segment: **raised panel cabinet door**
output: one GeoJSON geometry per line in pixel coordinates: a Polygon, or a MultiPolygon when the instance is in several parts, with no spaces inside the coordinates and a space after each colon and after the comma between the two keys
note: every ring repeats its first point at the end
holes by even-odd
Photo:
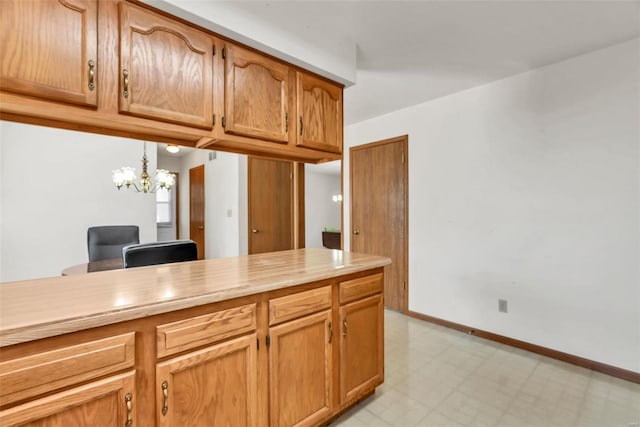
{"type": "Polygon", "coordinates": [[[213,38],[206,34],[190,27],[137,6],[122,2],[120,6],[120,52],[119,101],[120,111],[142,117],[209,129],[213,127],[213,38]]]}
{"type": "Polygon", "coordinates": [[[289,70],[286,65],[256,53],[228,43],[225,48],[225,112],[224,121],[225,133],[264,139],[276,142],[287,143],[289,126],[288,76],[289,70]]]}
{"type": "Polygon", "coordinates": [[[109,377],[39,399],[34,400],[0,412],[0,425],[7,427],[15,426],[48,427],[87,426],[98,427],[118,427],[127,426],[130,419],[132,426],[138,425],[135,421],[135,407],[136,403],[135,386],[135,372],[129,372],[124,374],[109,377]]]}
{"type": "Polygon", "coordinates": [[[2,0],[0,6],[0,51],[1,65],[0,86],[2,90],[22,93],[40,98],[83,105],[97,106],[97,83],[96,79],[98,62],[97,53],[97,0],[2,0]]]}
{"type": "Polygon", "coordinates": [[[384,322],[383,299],[382,294],[373,296],[344,305],[340,309],[340,316],[342,324],[340,326],[340,400],[341,404],[345,404],[361,397],[383,382],[384,374],[384,322]]]}
{"type": "Polygon", "coordinates": [[[333,336],[333,327],[331,323],[331,310],[308,316],[273,327],[269,329],[270,343],[269,353],[270,367],[270,427],[288,426],[307,426],[316,425],[322,420],[327,418],[333,410],[332,403],[332,363],[331,352],[333,336]]]}
{"type": "Polygon", "coordinates": [[[257,334],[250,335],[231,340],[177,357],[156,365],[156,426],[183,426],[198,427],[225,426],[257,426],[257,334]]]}
{"type": "Polygon", "coordinates": [[[298,127],[296,142],[297,146],[337,153],[342,153],[343,135],[342,88],[305,73],[296,72],[297,97],[298,127]]]}

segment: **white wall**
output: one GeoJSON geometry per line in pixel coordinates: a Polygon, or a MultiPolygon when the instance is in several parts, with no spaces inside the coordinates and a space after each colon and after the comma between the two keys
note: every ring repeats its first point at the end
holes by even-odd
{"type": "Polygon", "coordinates": [[[336,229],[340,229],[341,222],[340,217],[341,209],[341,205],[332,201],[332,195],[341,194],[341,176],[315,172],[316,165],[308,164],[305,167],[305,247],[314,248],[322,248],[322,231],[327,227],[331,227],[336,229]]]}
{"type": "MultiPolygon", "coordinates": [[[[112,170],[124,166],[132,166],[140,173],[144,142],[105,136],[1,121],[0,126],[0,148],[1,156],[0,183],[2,196],[0,200],[1,226],[1,250],[0,281],[12,281],[61,275],[63,268],[88,261],[86,233],[89,226],[131,224],[140,226],[140,238],[143,243],[156,240],[155,198],[153,194],[137,194],[130,190],[117,190],[112,183],[112,170]]],[[[156,157],[154,144],[148,143],[149,168],[155,171],[156,157]]]]}
{"type": "MultiPolygon", "coordinates": [[[[347,127],[345,131],[345,189],[348,194],[348,147],[408,133],[409,139],[409,309],[634,371],[640,373],[640,40],[631,41],[347,127]],[[509,300],[509,314],[498,313],[498,298],[509,300]]],[[[349,229],[349,209],[344,210],[345,229],[349,229]]]]}
{"type": "Polygon", "coordinates": [[[243,191],[246,198],[246,189],[242,189],[240,183],[240,177],[245,156],[237,154],[206,150],[196,150],[180,158],[180,238],[185,239],[190,238],[189,220],[189,169],[202,164],[205,164],[205,258],[215,258],[236,256],[242,253],[241,235],[246,226],[246,203],[242,204],[243,191]],[[209,160],[209,154],[213,154],[215,158],[209,160]]]}

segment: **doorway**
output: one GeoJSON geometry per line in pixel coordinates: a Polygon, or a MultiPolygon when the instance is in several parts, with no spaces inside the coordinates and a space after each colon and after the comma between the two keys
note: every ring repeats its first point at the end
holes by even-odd
{"type": "Polygon", "coordinates": [[[190,239],[196,242],[197,250],[198,260],[204,259],[205,253],[205,184],[204,179],[205,165],[200,165],[189,170],[189,205],[190,209],[189,213],[190,235],[190,239]]]}
{"type": "Polygon", "coordinates": [[[301,238],[304,243],[304,199],[300,194],[304,189],[304,172],[303,165],[294,162],[248,157],[248,253],[253,254],[285,250],[301,247],[298,243],[301,238]]]}
{"type": "Polygon", "coordinates": [[[386,271],[384,296],[385,306],[391,309],[405,312],[408,308],[408,158],[408,135],[350,148],[350,179],[351,251],[386,256],[392,259],[392,264],[386,271]]]}

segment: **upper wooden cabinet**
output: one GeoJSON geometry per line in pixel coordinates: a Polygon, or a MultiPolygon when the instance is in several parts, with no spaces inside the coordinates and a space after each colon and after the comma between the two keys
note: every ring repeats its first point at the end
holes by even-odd
{"type": "Polygon", "coordinates": [[[341,159],[343,136],[342,87],[295,66],[229,40],[224,40],[214,33],[171,16],[139,1],[110,0],[0,0],[0,112],[2,119],[168,143],[285,160],[315,163],[341,159]]]}
{"type": "Polygon", "coordinates": [[[213,38],[209,35],[145,9],[122,2],[120,6],[120,50],[119,101],[120,111],[139,116],[204,128],[211,128],[213,124],[213,38]]]}
{"type": "Polygon", "coordinates": [[[342,88],[326,81],[302,72],[297,71],[296,76],[298,125],[296,144],[303,147],[338,153],[342,152],[343,135],[342,88]]]}
{"type": "Polygon", "coordinates": [[[226,133],[287,143],[289,139],[289,87],[288,83],[289,67],[283,63],[268,58],[252,51],[227,43],[224,50],[225,78],[224,127],[226,133]]]}
{"type": "Polygon", "coordinates": [[[0,87],[4,90],[22,93],[40,98],[91,106],[96,106],[97,102],[96,86],[97,48],[97,0],[44,0],[40,1],[2,0],[0,14],[1,18],[0,33],[0,52],[1,64],[0,87]]]}

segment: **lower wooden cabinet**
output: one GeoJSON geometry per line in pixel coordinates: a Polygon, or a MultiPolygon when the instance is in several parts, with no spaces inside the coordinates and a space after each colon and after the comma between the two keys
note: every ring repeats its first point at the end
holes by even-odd
{"type": "Polygon", "coordinates": [[[255,333],[168,360],[157,365],[156,374],[156,426],[189,426],[193,427],[230,426],[257,426],[257,338],[255,333]]]}
{"type": "Polygon", "coordinates": [[[270,426],[302,426],[315,425],[330,417],[333,410],[332,399],[332,348],[333,334],[330,309],[322,312],[284,323],[270,328],[269,370],[270,374],[270,426]]]}
{"type": "Polygon", "coordinates": [[[85,426],[100,427],[133,426],[136,412],[135,383],[135,371],[113,376],[81,386],[28,402],[0,412],[0,425],[4,427],[17,426],[42,426],[50,427],[85,426]]]}
{"type": "Polygon", "coordinates": [[[340,400],[341,406],[360,397],[369,390],[373,390],[378,385],[382,383],[384,378],[384,347],[383,322],[384,312],[382,293],[349,303],[340,307],[341,330],[340,351],[340,400]]]}
{"type": "Polygon", "coordinates": [[[128,427],[157,425],[161,427],[262,426],[280,427],[321,425],[373,391],[383,380],[383,270],[378,268],[370,271],[302,285],[298,288],[269,292],[129,321],[0,349],[0,426],[83,426],[128,427]]]}

